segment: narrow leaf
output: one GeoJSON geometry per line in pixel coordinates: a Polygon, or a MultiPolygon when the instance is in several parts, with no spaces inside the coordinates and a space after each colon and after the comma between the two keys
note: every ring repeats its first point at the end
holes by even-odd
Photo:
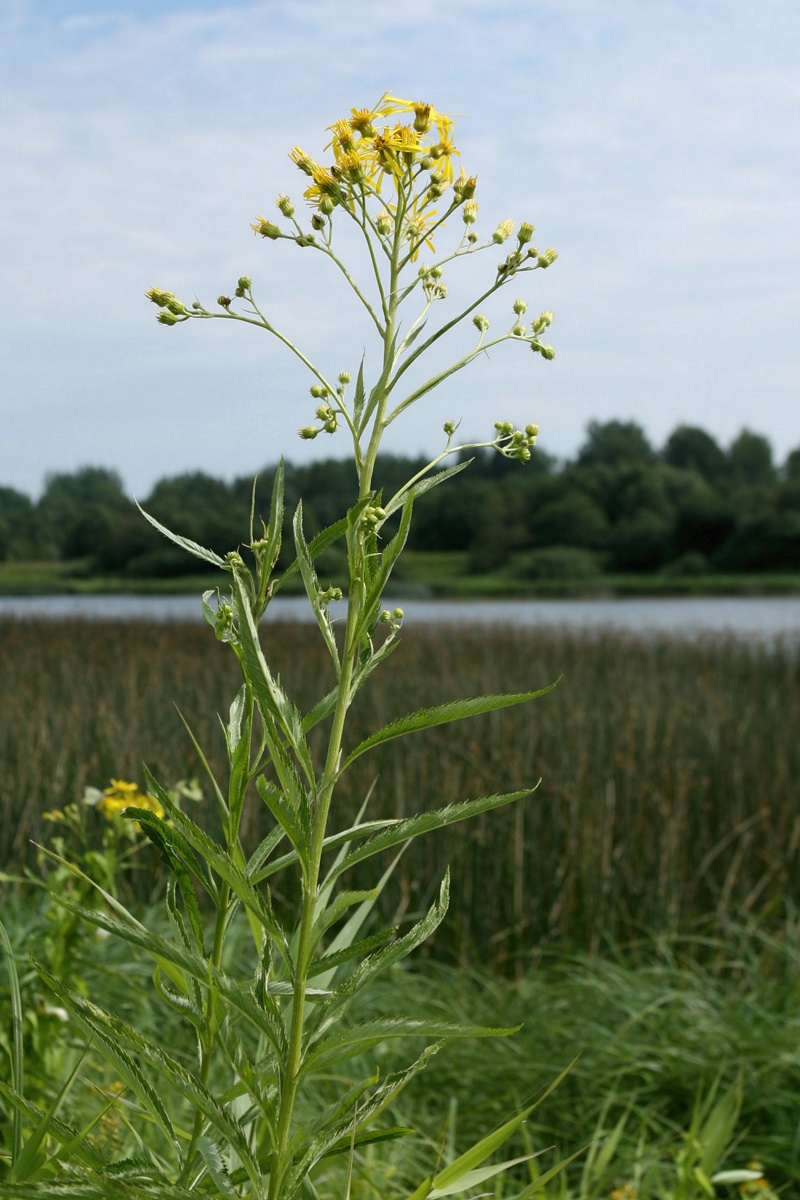
{"type": "Polygon", "coordinates": [[[523,693],[491,695],[454,701],[430,708],[415,711],[388,724],[360,743],[348,756],[341,768],[342,772],[354,761],[369,749],[408,734],[528,702],[552,691],[556,682],[538,690],[523,693]]]}

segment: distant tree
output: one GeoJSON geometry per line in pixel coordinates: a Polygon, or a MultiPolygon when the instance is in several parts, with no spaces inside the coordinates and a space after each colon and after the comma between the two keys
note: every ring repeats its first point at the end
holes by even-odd
{"type": "Polygon", "coordinates": [[[46,478],[44,491],[37,508],[43,538],[51,544],[57,556],[62,559],[93,558],[110,533],[119,517],[133,510],[133,504],[124,494],[120,477],[114,472],[104,468],[87,466],[73,473],[50,474],[46,478]]]}
{"type": "Polygon", "coordinates": [[[800,447],[789,453],[784,466],[784,475],[787,480],[800,480],[800,447]]]}
{"type": "Polygon", "coordinates": [[[577,466],[603,465],[617,467],[627,464],[651,463],[656,457],[643,429],[636,422],[623,422],[615,420],[604,423],[593,421],[587,426],[587,438],[578,453],[577,466]]]}
{"type": "Polygon", "coordinates": [[[716,565],[719,570],[738,572],[800,570],[800,512],[791,511],[779,512],[767,510],[746,514],[716,557],[716,565]]]}
{"type": "Polygon", "coordinates": [[[591,550],[602,548],[606,543],[609,533],[609,524],[603,509],[586,493],[576,490],[568,493],[561,498],[549,501],[529,514],[530,543],[535,547],[556,546],[575,546],[591,550]]]}
{"type": "Polygon", "coordinates": [[[0,487],[0,561],[11,560],[28,560],[38,557],[42,551],[40,543],[40,531],[35,506],[29,497],[9,487],[0,487]]]}
{"type": "Polygon", "coordinates": [[[731,504],[709,488],[698,489],[687,495],[678,507],[673,534],[674,551],[678,557],[690,552],[700,553],[709,557],[715,554],[732,534],[735,524],[735,511],[731,504]]]}
{"type": "Polygon", "coordinates": [[[732,481],[738,486],[770,486],[776,482],[777,475],[773,462],[772,449],[768,439],[744,428],[730,446],[728,456],[732,481]]]}
{"type": "Polygon", "coordinates": [[[672,524],[662,514],[644,509],[621,519],[614,525],[608,540],[608,565],[611,570],[623,572],[641,572],[657,570],[672,557],[672,524]]]}
{"type": "Polygon", "coordinates": [[[676,428],[669,437],[662,452],[664,462],[674,467],[697,472],[711,484],[718,485],[725,479],[727,472],[727,459],[724,451],[710,434],[698,427],[683,425],[676,428]]]}

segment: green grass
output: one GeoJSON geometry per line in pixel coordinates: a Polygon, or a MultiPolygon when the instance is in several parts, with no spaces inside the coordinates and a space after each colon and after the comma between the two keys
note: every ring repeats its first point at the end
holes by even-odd
{"type": "MultiPolygon", "coordinates": [[[[639,1200],[664,1200],[699,1097],[740,1091],[742,1112],[717,1167],[731,1169],[759,1160],[773,1183],[792,1195],[800,1182],[800,1125],[797,1112],[797,1072],[800,1065],[800,927],[792,908],[784,909],[781,936],[768,935],[755,923],[731,925],[723,936],[710,928],[702,939],[656,939],[623,948],[607,944],[602,956],[544,954],[522,979],[512,983],[474,968],[456,970],[429,962],[398,970],[364,996],[350,1018],[412,1010],[422,1015],[521,1028],[511,1039],[452,1043],[405,1092],[389,1121],[416,1129],[419,1136],[367,1152],[358,1172],[352,1200],[407,1194],[444,1154],[463,1149],[541,1091],[578,1054],[569,1076],[526,1124],[527,1144],[544,1151],[542,1169],[583,1147],[564,1189],[547,1193],[572,1200],[601,1200],[624,1181],[636,1181],[639,1200]],[[596,1158],[617,1127],[620,1142],[603,1167],[596,1158]]],[[[188,1061],[193,1053],[190,1031],[156,1001],[150,981],[151,966],[112,938],[99,945],[89,931],[71,949],[72,980],[188,1061]]],[[[38,1101],[55,1093],[81,1042],[72,1028],[45,1014],[45,996],[25,960],[30,949],[47,961],[46,924],[41,906],[9,904],[3,914],[18,948],[23,985],[29,1096],[38,1101]]],[[[115,1078],[93,1047],[63,1116],[79,1126],[98,1105],[94,1085],[110,1086],[115,1078]]],[[[412,1058],[419,1045],[387,1042],[373,1052],[382,1076],[412,1058]]],[[[116,1156],[133,1149],[122,1124],[111,1115],[92,1135],[116,1156]]],[[[228,962],[245,951],[249,939],[236,924],[225,939],[228,962]]],[[[0,1044],[10,1008],[4,978],[0,980],[0,1044]]],[[[140,914],[155,929],[164,915],[148,910],[140,914]]],[[[171,1112],[181,1111],[178,1096],[163,1096],[171,1112]]],[[[7,1119],[0,1099],[0,1151],[7,1119]]],[[[365,1062],[346,1068],[357,1076],[365,1062]]],[[[510,1152],[524,1152],[524,1141],[510,1152]]]]}

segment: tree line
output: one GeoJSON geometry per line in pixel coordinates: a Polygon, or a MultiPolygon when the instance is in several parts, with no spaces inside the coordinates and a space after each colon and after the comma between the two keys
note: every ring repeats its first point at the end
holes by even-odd
{"type": "MultiPolygon", "coordinates": [[[[700,427],[680,425],[657,450],[636,422],[591,422],[575,459],[559,462],[539,448],[525,467],[486,450],[445,488],[432,490],[419,499],[409,547],[416,550],[465,552],[470,570],[480,573],[510,566],[529,577],[580,576],[602,571],[675,573],[800,571],[800,447],[778,467],[767,438],[744,429],[726,449],[700,427]]],[[[49,474],[38,503],[13,488],[0,487],[0,560],[80,560],[91,572],[135,578],[171,576],[197,571],[197,561],[166,541],[141,516],[114,470],[85,466],[74,472],[49,474]]],[[[142,504],[159,522],[222,554],[248,540],[253,479],[246,477],[227,482],[196,471],[159,480],[142,504]]],[[[286,465],[287,515],[302,495],[307,537],[342,517],[352,499],[355,479],[352,463],[331,459],[304,466],[286,465]]],[[[386,457],[378,481],[387,497],[426,464],[423,458],[386,457]]],[[[275,466],[260,473],[256,487],[256,513],[266,514],[275,466]]],[[[328,551],[328,570],[336,570],[336,547],[328,551]]]]}

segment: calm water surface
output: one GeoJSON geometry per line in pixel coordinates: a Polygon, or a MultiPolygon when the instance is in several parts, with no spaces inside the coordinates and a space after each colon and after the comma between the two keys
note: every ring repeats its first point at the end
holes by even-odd
{"type": "MultiPolygon", "coordinates": [[[[401,598],[386,600],[387,607],[402,606],[407,628],[439,622],[452,625],[492,624],[523,628],[546,626],[597,630],[608,629],[643,635],[660,632],[687,637],[711,634],[733,634],[748,638],[787,638],[800,641],[800,596],[784,597],[735,597],[462,601],[413,599],[405,601],[401,598]]],[[[104,596],[83,596],[0,597],[0,616],[52,619],[75,618],[111,620],[176,621],[202,621],[201,603],[198,596],[104,596]]],[[[313,618],[304,597],[277,597],[269,607],[267,619],[311,622],[313,618]]],[[[343,616],[346,604],[331,605],[332,615],[343,616]]]]}

